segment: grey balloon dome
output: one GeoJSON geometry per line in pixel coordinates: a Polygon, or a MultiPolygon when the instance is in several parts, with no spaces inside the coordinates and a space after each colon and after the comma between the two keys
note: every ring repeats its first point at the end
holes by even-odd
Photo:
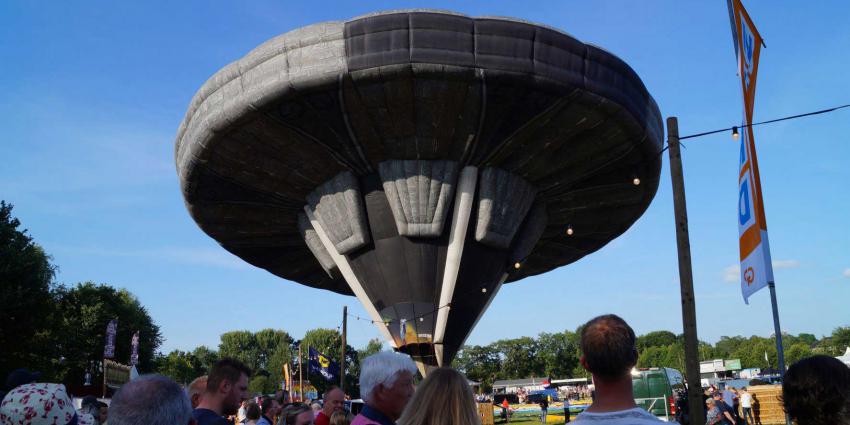
{"type": "Polygon", "coordinates": [[[663,133],[659,109],[635,72],[617,56],[551,28],[506,18],[475,18],[438,11],[394,11],[304,27],[273,38],[213,75],[195,95],[177,134],[175,158],[187,209],[203,231],[245,261],[291,281],[344,294],[357,295],[394,345],[432,365],[450,360],[501,285],[569,264],[595,251],[627,230],[647,208],[657,189],[663,133]]]}

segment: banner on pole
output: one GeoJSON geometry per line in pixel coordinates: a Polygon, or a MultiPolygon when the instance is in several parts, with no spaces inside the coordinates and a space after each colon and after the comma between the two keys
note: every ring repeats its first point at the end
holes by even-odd
{"type": "Polygon", "coordinates": [[[117,319],[113,319],[108,323],[106,331],[106,338],[104,350],[104,358],[110,359],[115,357],[115,339],[117,331],[117,319]]]}
{"type": "Polygon", "coordinates": [[[339,380],[339,365],[323,354],[311,347],[309,347],[309,372],[312,373],[318,374],[328,381],[334,382],[339,380]]]}
{"type": "Polygon", "coordinates": [[[139,341],[139,331],[137,330],[133,335],[131,341],[131,348],[130,365],[135,367],[138,363],[138,361],[139,353],[138,355],[139,341]]]}
{"type": "Polygon", "coordinates": [[[760,51],[763,41],[740,0],[729,0],[730,16],[732,22],[733,34],[744,103],[744,111],[743,116],[745,124],[743,128],[740,147],[739,171],[738,212],[741,287],[743,298],[747,305],[749,296],[773,282],[773,276],[766,221],[752,126],[756,81],[760,51]]]}

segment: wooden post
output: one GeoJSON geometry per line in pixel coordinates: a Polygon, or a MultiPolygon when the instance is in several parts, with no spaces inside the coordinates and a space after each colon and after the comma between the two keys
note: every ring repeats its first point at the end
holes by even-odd
{"type": "Polygon", "coordinates": [[[102,393],[103,393],[102,397],[106,399],[107,393],[107,373],[106,358],[103,358],[102,362],[103,376],[103,384],[102,393]]]}
{"type": "Polygon", "coordinates": [[[340,359],[340,388],[345,394],[345,386],[344,388],[345,380],[346,361],[346,357],[347,319],[347,306],[343,306],[342,336],[342,343],[340,359]]]}
{"type": "Polygon", "coordinates": [[[688,384],[688,397],[690,424],[695,425],[704,425],[704,408],[699,367],[698,339],[697,334],[694,293],[685,192],[679,141],[678,123],[676,117],[667,117],[668,147],[673,194],[678,254],[678,261],[681,297],[685,355],[685,374],[688,384]]]}
{"type": "Polygon", "coordinates": [[[302,402],[304,401],[304,389],[303,385],[302,362],[302,347],[299,342],[298,358],[299,368],[299,401],[302,402]]]}

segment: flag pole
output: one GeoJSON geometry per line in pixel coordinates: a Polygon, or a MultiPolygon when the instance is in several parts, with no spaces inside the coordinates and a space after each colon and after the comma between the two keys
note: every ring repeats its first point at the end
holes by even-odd
{"type": "MultiPolygon", "coordinates": [[[[775,282],[771,280],[768,283],[771,301],[776,340],[778,359],[779,374],[781,382],[784,382],[785,365],[784,352],[782,341],[782,337],[779,319],[775,287],[775,282]]],[[[786,425],[791,425],[792,423],[790,416],[787,412],[785,415],[786,425]]]]}
{"type": "Polygon", "coordinates": [[[780,379],[784,378],[785,368],[784,349],[783,349],[781,329],[779,320],[777,300],[776,298],[775,283],[771,280],[768,284],[771,300],[773,317],[776,339],[776,344],[778,356],[778,367],[780,371],[780,379]]]}
{"type": "Polygon", "coordinates": [[[346,366],[345,362],[346,358],[346,350],[347,316],[347,306],[343,306],[343,311],[342,332],[341,339],[342,343],[340,359],[340,388],[345,394],[345,372],[346,366]]]}

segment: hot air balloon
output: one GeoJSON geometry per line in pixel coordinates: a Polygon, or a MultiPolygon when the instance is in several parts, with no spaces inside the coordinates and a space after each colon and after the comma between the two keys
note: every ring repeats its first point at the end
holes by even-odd
{"type": "Polygon", "coordinates": [[[649,206],[658,186],[663,131],[659,109],[636,73],[622,60],[598,47],[581,42],[559,30],[514,19],[466,16],[447,12],[416,10],[377,13],[341,22],[320,23],[291,31],[268,41],[213,75],[197,92],[178,131],[175,156],[182,191],[189,212],[203,231],[245,261],[290,281],[357,297],[382,335],[399,351],[410,354],[422,368],[449,364],[502,285],[567,265],[598,249],[627,230],[649,206]]]}

